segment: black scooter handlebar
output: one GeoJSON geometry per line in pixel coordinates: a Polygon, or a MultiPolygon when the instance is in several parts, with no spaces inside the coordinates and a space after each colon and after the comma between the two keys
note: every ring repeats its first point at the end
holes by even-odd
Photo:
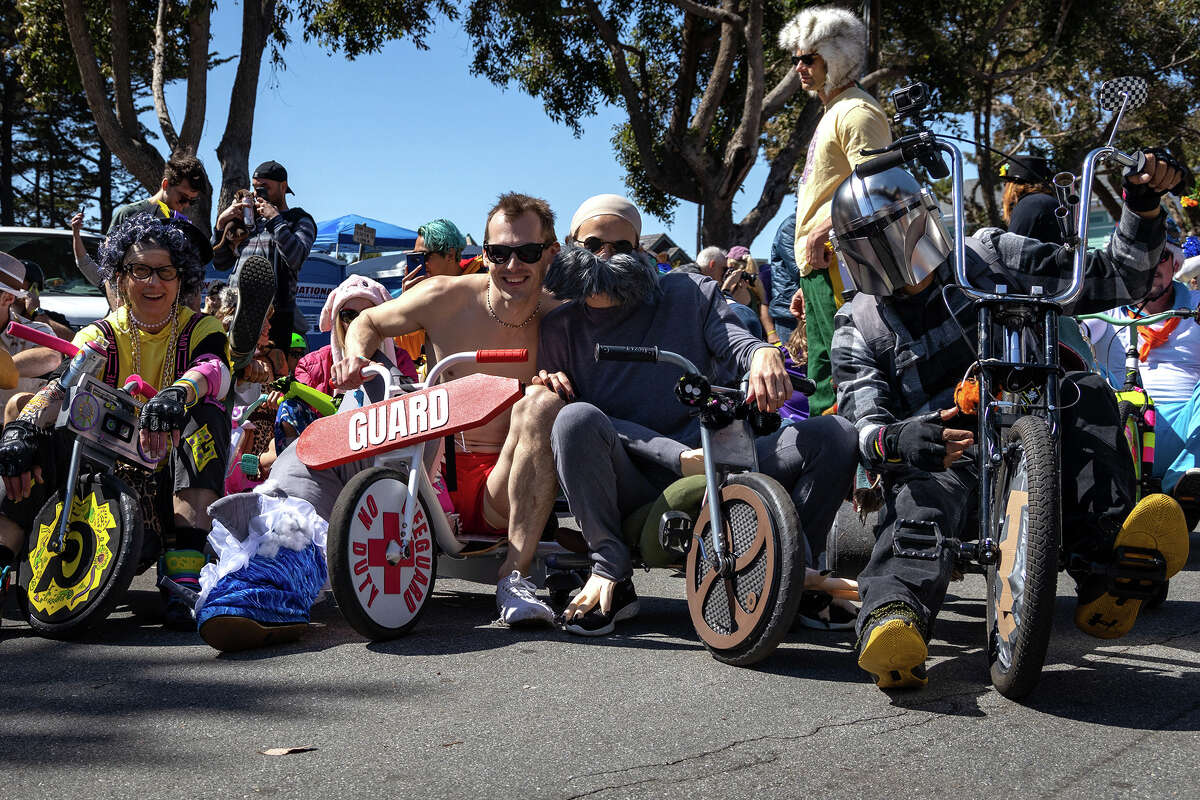
{"type": "Polygon", "coordinates": [[[653,363],[659,361],[659,349],[655,347],[633,346],[620,346],[596,344],[595,349],[595,361],[618,361],[649,362],[653,363]]]}

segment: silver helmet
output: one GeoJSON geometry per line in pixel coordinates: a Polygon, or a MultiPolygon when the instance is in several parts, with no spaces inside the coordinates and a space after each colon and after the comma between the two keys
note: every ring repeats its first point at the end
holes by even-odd
{"type": "Polygon", "coordinates": [[[876,296],[891,296],[904,287],[918,284],[937,269],[952,252],[949,237],[942,222],[940,209],[934,195],[903,168],[896,167],[862,178],[855,171],[837,187],[832,200],[832,228],[831,241],[843,265],[859,291],[876,296]]]}

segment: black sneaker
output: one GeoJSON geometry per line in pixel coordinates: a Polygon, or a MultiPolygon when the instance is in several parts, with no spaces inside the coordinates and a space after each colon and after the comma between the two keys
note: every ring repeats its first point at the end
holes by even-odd
{"type": "Polygon", "coordinates": [[[608,613],[601,612],[598,606],[579,618],[574,619],[564,625],[566,632],[584,636],[601,636],[611,634],[615,628],[615,623],[635,618],[640,610],[639,602],[631,579],[627,579],[616,584],[613,595],[612,606],[608,613]]]}
{"type": "Polygon", "coordinates": [[[1189,532],[1195,529],[1200,519],[1200,469],[1192,468],[1187,471],[1179,480],[1172,492],[1172,496],[1180,505],[1184,511],[1186,525],[1189,532]]]}
{"type": "Polygon", "coordinates": [[[276,291],[276,278],[274,269],[269,261],[263,256],[255,254],[247,257],[239,264],[237,274],[238,304],[229,328],[229,341],[234,370],[239,371],[250,363],[256,351],[258,342],[276,291]]]}
{"type": "Polygon", "coordinates": [[[857,610],[852,606],[846,608],[847,603],[836,603],[829,593],[818,591],[806,591],[802,593],[797,619],[801,626],[816,630],[832,631],[854,629],[857,618],[857,610]]]}

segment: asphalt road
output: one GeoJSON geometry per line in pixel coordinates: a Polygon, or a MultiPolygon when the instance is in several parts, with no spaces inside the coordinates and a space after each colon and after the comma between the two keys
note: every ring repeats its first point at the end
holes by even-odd
{"type": "Polygon", "coordinates": [[[643,612],[608,639],[584,640],[555,630],[517,632],[494,626],[494,595],[488,587],[444,579],[419,629],[402,640],[370,645],[354,633],[329,603],[316,608],[312,632],[300,644],[221,657],[194,635],[166,632],[154,622],[158,598],[144,575],[124,606],[87,642],[64,643],[40,639],[10,620],[0,630],[0,764],[5,795],[18,798],[402,797],[407,798],[769,798],[1200,797],[1200,535],[1192,534],[1192,557],[1163,608],[1145,613],[1130,637],[1112,643],[1089,639],[1072,627],[1073,597],[1065,576],[1060,583],[1055,636],[1039,688],[1023,706],[1001,697],[985,683],[982,578],[955,583],[931,648],[930,687],[891,696],[876,689],[853,664],[851,635],[798,631],[759,669],[731,668],[711,660],[689,627],[681,580],[664,571],[635,575],[643,612]],[[258,751],[279,747],[314,747],[308,752],[272,757],[258,751]]]}

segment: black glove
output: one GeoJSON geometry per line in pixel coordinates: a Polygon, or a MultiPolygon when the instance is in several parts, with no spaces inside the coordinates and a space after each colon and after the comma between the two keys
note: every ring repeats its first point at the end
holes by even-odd
{"type": "Polygon", "coordinates": [[[1155,156],[1156,160],[1180,171],[1182,178],[1173,186],[1161,191],[1152,189],[1149,184],[1131,184],[1128,179],[1137,172],[1132,168],[1126,171],[1123,189],[1125,204],[1134,212],[1149,212],[1159,207],[1162,196],[1168,192],[1181,197],[1191,191],[1194,181],[1190,171],[1186,166],[1180,163],[1164,149],[1158,147],[1143,149],[1143,153],[1155,156]]]}
{"type": "Polygon", "coordinates": [[[0,438],[0,475],[7,477],[14,477],[30,471],[34,465],[37,452],[44,435],[37,427],[30,422],[17,419],[6,425],[0,438]]]}
{"type": "Polygon", "coordinates": [[[187,422],[186,389],[180,386],[172,385],[160,391],[143,406],[139,422],[141,429],[153,432],[166,432],[183,430],[187,422]]]}
{"type": "Polygon", "coordinates": [[[930,472],[945,471],[946,444],[943,438],[944,426],[941,422],[940,412],[935,411],[925,415],[901,422],[884,426],[882,433],[882,454],[885,461],[906,463],[918,469],[930,472]]]}

